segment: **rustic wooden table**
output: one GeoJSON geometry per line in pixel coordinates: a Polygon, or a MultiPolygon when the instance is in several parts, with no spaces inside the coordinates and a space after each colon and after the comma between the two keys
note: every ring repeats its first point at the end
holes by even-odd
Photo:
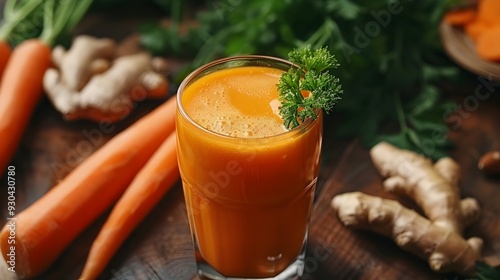
{"type": "MultiPolygon", "coordinates": [[[[336,116],[327,116],[323,152],[323,161],[318,182],[318,189],[311,224],[304,279],[460,279],[453,275],[437,275],[429,270],[427,263],[402,251],[390,240],[371,233],[346,229],[339,221],[329,205],[331,198],[336,194],[351,191],[360,191],[389,198],[396,198],[383,191],[381,179],[371,162],[367,150],[354,139],[338,139],[335,135],[336,116]]],[[[47,100],[43,100],[37,109],[11,163],[17,169],[16,202],[18,211],[24,209],[45,193],[85,158],[112,137],[158,105],[160,103],[148,101],[139,104],[131,116],[107,131],[103,131],[95,123],[80,121],[71,123],[64,121],[47,100]]],[[[177,183],[125,242],[100,278],[105,279],[176,279],[198,279],[191,244],[181,185],[177,183]]],[[[494,84],[487,99],[478,101],[477,107],[460,116],[460,125],[450,131],[449,137],[456,145],[451,154],[463,169],[459,185],[463,195],[477,198],[483,209],[480,220],[465,231],[465,236],[479,236],[485,240],[484,254],[500,256],[500,178],[484,176],[476,167],[478,159],[483,153],[494,148],[500,149],[500,84],[494,84]]],[[[78,279],[92,241],[106,218],[107,212],[75,240],[46,273],[36,279],[78,279]]],[[[128,34],[144,17],[127,18],[125,13],[101,14],[90,15],[82,24],[76,33],[82,33],[120,38],[128,34]],[[97,28],[105,23],[107,28],[97,28]]],[[[473,108],[465,103],[474,100],[474,88],[481,83],[471,78],[470,87],[455,91],[450,97],[466,108],[473,108]]],[[[6,195],[2,193],[0,197],[1,220],[6,220],[6,195]]],[[[0,178],[3,185],[7,182],[5,176],[0,178]]],[[[138,11],[136,15],[148,15],[138,11]]]]}

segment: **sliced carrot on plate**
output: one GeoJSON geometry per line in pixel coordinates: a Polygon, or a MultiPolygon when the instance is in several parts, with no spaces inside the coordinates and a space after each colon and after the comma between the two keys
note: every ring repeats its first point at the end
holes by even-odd
{"type": "Polygon", "coordinates": [[[464,29],[466,33],[472,40],[472,41],[476,42],[479,36],[486,30],[491,28],[493,24],[482,21],[478,21],[478,20],[464,26],[464,29]]]}
{"type": "Polygon", "coordinates": [[[498,0],[480,0],[478,4],[478,12],[477,17],[478,17],[480,21],[484,21],[491,24],[500,24],[500,1],[498,0]]]}
{"type": "Polygon", "coordinates": [[[444,17],[445,22],[451,25],[458,26],[464,26],[464,25],[472,23],[476,18],[476,13],[477,13],[475,9],[469,8],[471,9],[465,9],[453,10],[446,13],[444,17]]]}
{"type": "Polygon", "coordinates": [[[477,39],[476,48],[477,53],[482,59],[490,61],[495,61],[500,62],[500,25],[496,25],[489,29],[484,30],[477,39]]]}

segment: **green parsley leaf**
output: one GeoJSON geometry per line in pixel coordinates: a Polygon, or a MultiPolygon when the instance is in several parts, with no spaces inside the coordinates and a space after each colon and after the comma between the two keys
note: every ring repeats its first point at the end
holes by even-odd
{"type": "Polygon", "coordinates": [[[284,125],[287,129],[291,129],[308,119],[317,117],[316,109],[322,109],[328,114],[341,97],[342,91],[339,79],[330,73],[329,70],[337,68],[339,65],[334,55],[329,52],[327,48],[321,48],[314,50],[308,45],[306,48],[294,50],[289,53],[289,60],[298,66],[298,68],[292,68],[281,75],[278,86],[279,95],[279,99],[281,103],[280,114],[284,121],[284,125]],[[303,96],[304,91],[309,92],[309,95],[303,96]]]}

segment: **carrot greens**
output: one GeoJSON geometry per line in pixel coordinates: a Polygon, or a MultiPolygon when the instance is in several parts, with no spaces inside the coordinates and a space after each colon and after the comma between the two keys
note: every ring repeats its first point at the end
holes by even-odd
{"type": "Polygon", "coordinates": [[[16,27],[31,13],[44,1],[38,0],[26,1],[22,3],[18,3],[17,4],[18,0],[6,0],[4,8],[4,12],[2,25],[0,29],[0,40],[7,41],[16,27]]]}
{"type": "Polygon", "coordinates": [[[44,23],[43,30],[40,36],[40,39],[50,45],[53,45],[58,36],[71,29],[74,28],[83,16],[93,1],[91,0],[72,1],[68,0],[56,5],[54,0],[46,0],[44,6],[44,23]]]}

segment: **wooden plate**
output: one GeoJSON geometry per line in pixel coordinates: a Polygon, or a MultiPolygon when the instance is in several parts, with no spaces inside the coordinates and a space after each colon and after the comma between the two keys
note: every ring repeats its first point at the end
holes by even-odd
{"type": "Polygon", "coordinates": [[[458,64],[469,71],[490,80],[495,80],[500,81],[500,63],[491,62],[483,60],[477,55],[474,43],[468,35],[464,32],[462,28],[453,26],[443,21],[440,25],[439,29],[442,43],[445,50],[451,58],[458,64]]]}

